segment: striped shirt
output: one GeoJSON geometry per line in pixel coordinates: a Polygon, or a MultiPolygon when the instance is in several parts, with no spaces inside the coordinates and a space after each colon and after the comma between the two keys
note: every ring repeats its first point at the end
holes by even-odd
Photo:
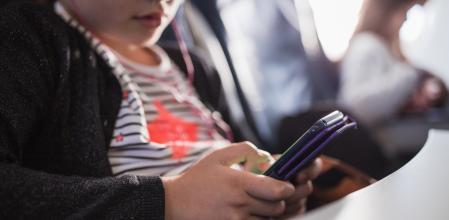
{"type": "Polygon", "coordinates": [[[155,53],[161,62],[158,66],[148,66],[136,63],[122,56],[105,45],[67,13],[60,3],[55,3],[55,10],[66,22],[81,32],[91,44],[93,49],[112,67],[112,71],[119,81],[123,92],[123,97],[116,123],[108,154],[113,174],[118,175],[129,174],[159,176],[175,175],[184,171],[200,158],[212,150],[225,146],[230,143],[218,131],[216,125],[218,119],[221,124],[221,119],[217,118],[200,100],[193,87],[188,81],[185,76],[160,47],[154,46],[147,48],[155,53]]]}

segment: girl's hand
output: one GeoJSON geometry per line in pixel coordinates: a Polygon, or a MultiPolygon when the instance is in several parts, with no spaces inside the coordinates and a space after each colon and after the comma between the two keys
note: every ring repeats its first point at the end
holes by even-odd
{"type": "MultiPolygon", "coordinates": [[[[179,176],[162,178],[165,190],[165,219],[261,219],[280,216],[284,214],[286,210],[286,205],[285,201],[293,201],[296,205],[296,201],[302,199],[302,195],[308,194],[309,188],[305,187],[296,188],[290,183],[276,180],[270,177],[255,174],[230,168],[231,165],[243,161],[247,161],[257,158],[265,157],[268,155],[247,142],[232,145],[228,147],[218,150],[210,154],[201,160],[185,173],[179,176]]],[[[301,185],[310,184],[305,180],[310,178],[309,173],[302,181],[301,185]]]]}

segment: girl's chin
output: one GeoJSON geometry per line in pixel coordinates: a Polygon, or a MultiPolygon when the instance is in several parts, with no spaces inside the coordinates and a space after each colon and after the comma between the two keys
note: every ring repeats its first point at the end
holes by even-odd
{"type": "Polygon", "coordinates": [[[121,36],[111,34],[107,35],[103,35],[103,40],[108,44],[116,44],[129,45],[144,46],[148,46],[156,44],[163,32],[159,29],[156,30],[136,31],[130,34],[130,32],[129,31],[127,35],[119,35],[121,36]]]}
{"type": "Polygon", "coordinates": [[[129,40],[128,43],[135,45],[142,46],[151,46],[155,44],[156,44],[160,37],[160,34],[155,35],[147,36],[146,36],[135,38],[129,40]]]}
{"type": "Polygon", "coordinates": [[[139,34],[134,35],[133,40],[134,44],[145,45],[151,44],[155,44],[160,38],[162,34],[162,29],[160,28],[156,28],[158,29],[154,29],[146,31],[145,33],[139,34]]]}

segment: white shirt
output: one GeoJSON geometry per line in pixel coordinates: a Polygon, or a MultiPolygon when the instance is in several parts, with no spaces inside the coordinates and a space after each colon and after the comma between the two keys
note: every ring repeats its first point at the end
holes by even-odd
{"type": "Polygon", "coordinates": [[[372,33],[360,33],[354,37],[345,57],[342,62],[341,71],[341,87],[338,99],[339,103],[345,107],[350,111],[360,120],[370,126],[374,125],[393,117],[408,100],[418,83],[419,77],[418,71],[408,64],[403,62],[394,56],[384,40],[372,33]]]}

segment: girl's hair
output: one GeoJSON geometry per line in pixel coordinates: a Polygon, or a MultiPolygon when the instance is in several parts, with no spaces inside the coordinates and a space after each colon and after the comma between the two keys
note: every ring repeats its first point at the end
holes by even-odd
{"type": "Polygon", "coordinates": [[[376,33],[384,36],[385,25],[388,24],[391,17],[394,13],[403,8],[420,2],[424,2],[424,0],[365,0],[361,11],[359,24],[356,29],[356,33],[364,32],[367,31],[376,33]]]}

